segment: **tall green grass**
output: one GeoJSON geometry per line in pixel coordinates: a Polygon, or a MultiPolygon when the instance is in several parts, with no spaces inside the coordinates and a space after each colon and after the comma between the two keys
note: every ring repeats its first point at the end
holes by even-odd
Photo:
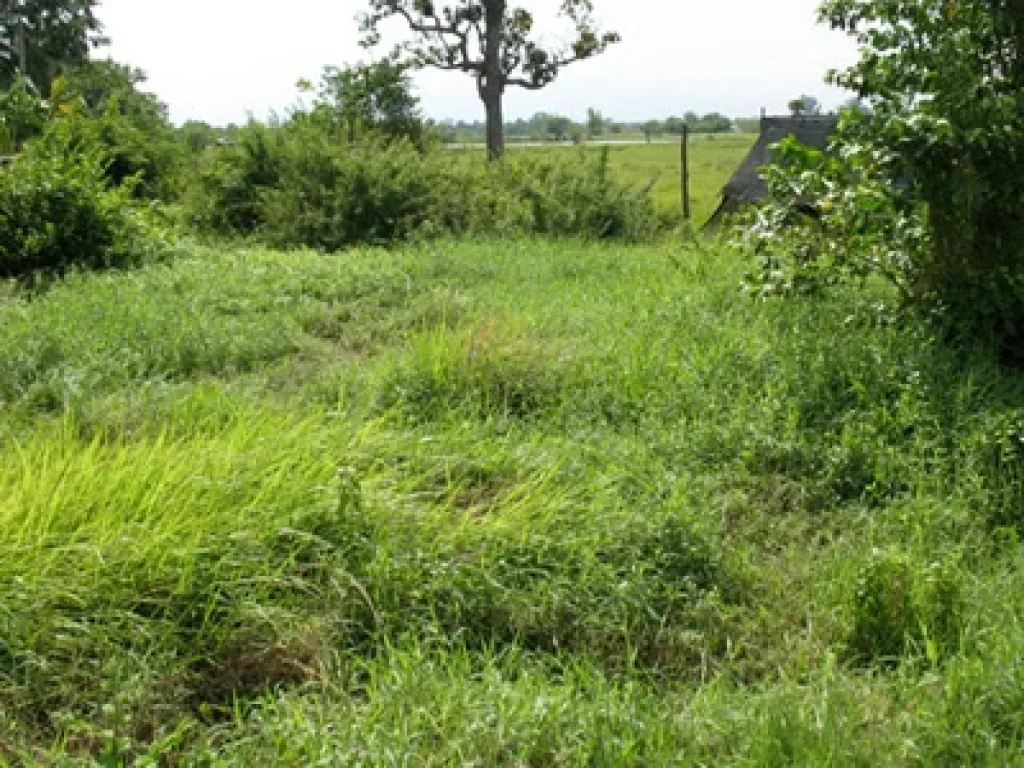
{"type": "Polygon", "coordinates": [[[785,303],[755,304],[737,290],[746,265],[713,248],[599,246],[520,239],[320,254],[196,250],[186,259],[125,274],[74,276],[40,294],[5,288],[0,299],[0,762],[47,765],[101,758],[108,764],[623,765],[1014,764],[1020,749],[1022,611],[1020,406],[1024,388],[987,350],[956,351],[877,313],[878,291],[785,303]]]}

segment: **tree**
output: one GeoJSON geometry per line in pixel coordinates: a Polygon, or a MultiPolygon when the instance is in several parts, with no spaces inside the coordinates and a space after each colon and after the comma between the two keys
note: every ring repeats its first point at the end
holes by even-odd
{"type": "Polygon", "coordinates": [[[733,127],[733,121],[729,118],[719,113],[709,113],[701,118],[697,127],[697,132],[714,134],[715,133],[727,133],[732,131],[733,127]]]}
{"type": "Polygon", "coordinates": [[[129,116],[146,123],[153,131],[168,125],[168,109],[156,96],[140,89],[147,79],[145,72],[138,68],[119,63],[111,59],[82,61],[69,66],[65,75],[57,84],[62,99],[79,98],[91,116],[99,117],[111,103],[116,102],[117,110],[121,115],[129,116]]]}
{"type": "Polygon", "coordinates": [[[845,70],[829,73],[829,81],[853,92],[864,101],[865,110],[843,110],[830,154],[788,140],[780,143],[776,163],[764,176],[773,194],[751,231],[763,246],[761,291],[817,290],[841,280],[878,276],[890,282],[903,307],[938,325],[945,337],[967,346],[992,344],[1014,363],[1024,364],[1024,126],[1024,4],[1019,0],[826,0],[821,10],[823,20],[855,37],[861,45],[859,60],[845,70]],[[817,216],[805,223],[794,222],[794,209],[812,202],[817,216]]]}
{"type": "Polygon", "coordinates": [[[49,109],[29,81],[23,77],[18,77],[7,90],[0,91],[0,154],[18,153],[24,141],[41,133],[49,116],[49,109]]]}
{"type": "Polygon", "coordinates": [[[788,107],[791,113],[794,117],[809,116],[820,114],[821,110],[820,102],[816,97],[804,94],[794,99],[789,102],[788,107]]]}
{"type": "Polygon", "coordinates": [[[673,135],[681,135],[687,124],[684,119],[673,116],[666,119],[664,123],[664,128],[667,133],[673,135]]]}
{"type": "Polygon", "coordinates": [[[548,115],[545,119],[545,126],[544,133],[554,138],[555,141],[563,141],[568,137],[573,125],[572,120],[567,117],[555,115],[548,115]]]}
{"type": "Polygon", "coordinates": [[[369,0],[370,11],[362,16],[361,27],[366,34],[365,45],[380,43],[382,22],[394,18],[403,21],[416,38],[400,46],[415,65],[465,73],[475,78],[478,94],[486,110],[488,155],[492,160],[501,157],[504,150],[503,97],[509,85],[537,91],[553,82],[565,66],[598,55],[620,38],[615,32],[598,32],[593,16],[593,0],[560,0],[560,15],[571,23],[575,39],[569,46],[556,50],[546,49],[533,39],[534,19],[530,11],[510,6],[508,0],[453,0],[445,5],[429,0],[369,0]]]}
{"type": "Polygon", "coordinates": [[[221,136],[220,131],[204,121],[194,120],[188,120],[176,130],[176,139],[185,146],[191,155],[197,155],[216,145],[221,136]]]}
{"type": "Polygon", "coordinates": [[[91,49],[107,42],[101,35],[102,26],[93,11],[99,0],[6,0],[0,13],[0,87],[9,89],[19,71],[28,77],[44,96],[48,95],[52,81],[67,65],[86,60],[91,49]]]}
{"type": "Polygon", "coordinates": [[[650,143],[653,136],[662,134],[662,124],[657,120],[652,119],[645,122],[642,127],[646,141],[650,143]]]}
{"type": "Polygon", "coordinates": [[[418,108],[419,100],[412,92],[412,85],[407,66],[388,59],[382,59],[370,64],[341,68],[329,67],[324,70],[318,97],[314,110],[343,129],[349,141],[354,141],[361,132],[370,131],[391,139],[407,138],[417,143],[423,139],[424,123],[418,108]]]}
{"type": "Polygon", "coordinates": [[[106,175],[118,186],[130,177],[138,177],[139,183],[135,190],[140,197],[171,198],[175,192],[183,155],[169,119],[167,106],[154,95],[143,90],[147,77],[142,70],[109,59],[105,60],[88,60],[68,65],[66,73],[53,81],[50,102],[56,114],[84,118],[73,122],[77,131],[98,141],[107,151],[106,175]]]}
{"type": "Polygon", "coordinates": [[[593,108],[589,108],[587,112],[587,131],[588,137],[592,139],[603,134],[605,128],[606,122],[601,112],[593,108]]]}

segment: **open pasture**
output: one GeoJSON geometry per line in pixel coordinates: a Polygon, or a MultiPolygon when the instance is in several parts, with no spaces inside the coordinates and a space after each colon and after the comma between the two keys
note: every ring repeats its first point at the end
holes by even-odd
{"type": "MultiPolygon", "coordinates": [[[[607,144],[611,168],[620,179],[630,182],[638,188],[650,188],[652,197],[659,210],[670,216],[682,218],[681,189],[681,155],[679,143],[661,140],[649,143],[607,144]]],[[[698,134],[690,137],[690,184],[693,219],[696,226],[702,225],[714,211],[720,200],[721,189],[739,166],[756,140],[755,134],[698,134]]],[[[581,151],[578,147],[564,145],[542,146],[535,145],[523,146],[510,143],[508,149],[510,153],[532,152],[537,153],[568,153],[581,151]]],[[[605,150],[605,144],[585,145],[586,152],[599,152],[605,150]]],[[[475,149],[459,151],[482,151],[475,149]]]]}

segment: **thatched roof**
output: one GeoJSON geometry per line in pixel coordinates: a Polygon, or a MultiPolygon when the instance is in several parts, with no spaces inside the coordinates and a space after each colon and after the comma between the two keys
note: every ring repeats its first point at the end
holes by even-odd
{"type": "Polygon", "coordinates": [[[723,201],[708,223],[714,223],[724,215],[738,210],[745,204],[759,201],[766,197],[768,190],[759,173],[761,167],[770,164],[772,160],[771,146],[790,136],[813,148],[823,150],[827,148],[829,138],[836,128],[839,118],[833,115],[797,117],[764,117],[761,121],[761,132],[757,142],[723,190],[723,201]]]}

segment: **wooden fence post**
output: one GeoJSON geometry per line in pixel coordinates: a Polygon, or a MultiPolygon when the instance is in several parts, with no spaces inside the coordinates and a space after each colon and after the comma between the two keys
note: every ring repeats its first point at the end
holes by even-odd
{"type": "Polygon", "coordinates": [[[690,221],[692,217],[690,195],[689,180],[689,159],[688,155],[689,133],[689,126],[684,124],[681,139],[681,185],[683,216],[685,221],[690,221]]]}

